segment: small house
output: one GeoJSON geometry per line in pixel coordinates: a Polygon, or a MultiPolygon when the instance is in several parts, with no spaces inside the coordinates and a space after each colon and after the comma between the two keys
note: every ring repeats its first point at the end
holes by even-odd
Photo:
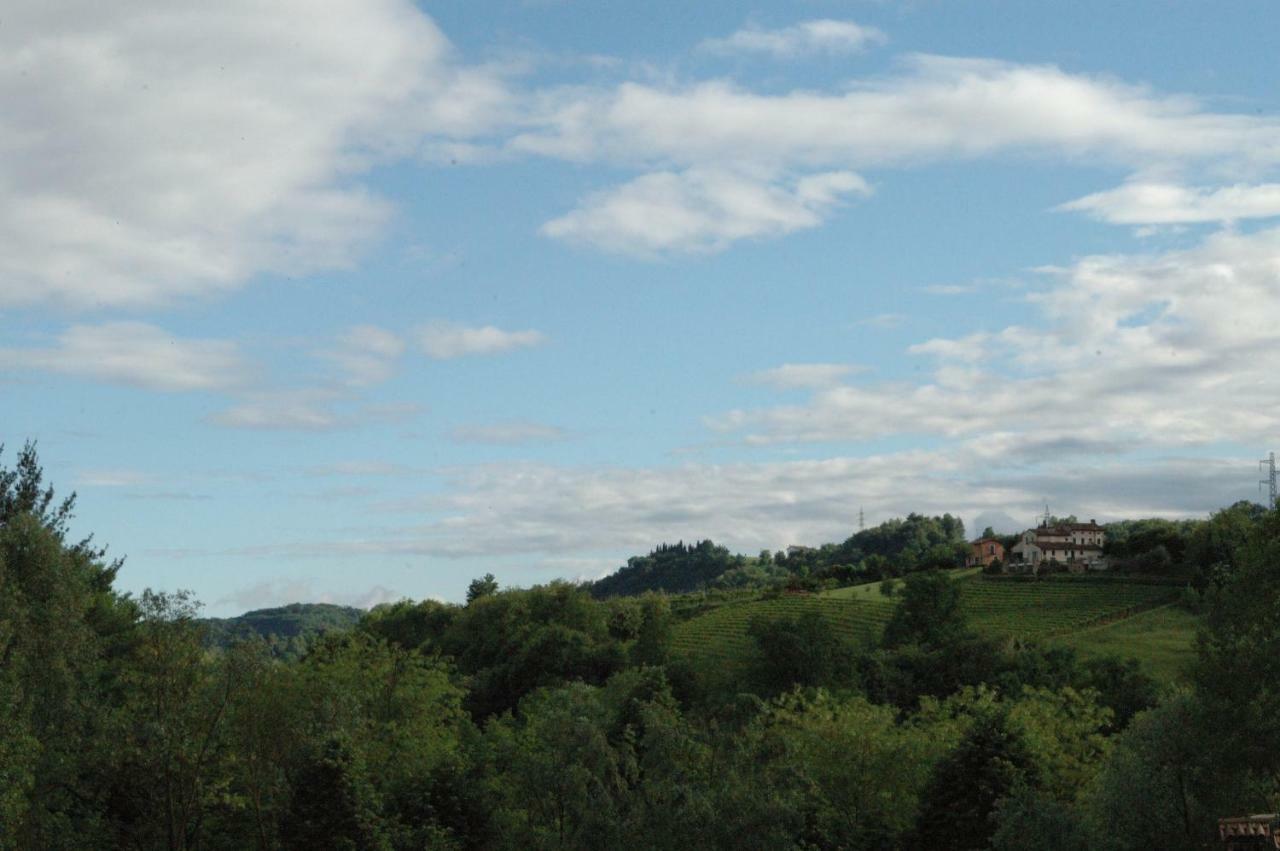
{"type": "Polygon", "coordinates": [[[967,567],[982,566],[984,567],[998,561],[1003,563],[1005,556],[1005,551],[1001,542],[994,538],[983,538],[973,542],[965,563],[967,567]]]}

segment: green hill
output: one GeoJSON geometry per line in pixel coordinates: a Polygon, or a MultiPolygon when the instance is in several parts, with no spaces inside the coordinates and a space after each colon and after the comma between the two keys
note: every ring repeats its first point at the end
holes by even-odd
{"type": "Polygon", "coordinates": [[[201,619],[206,628],[206,641],[210,646],[224,648],[239,640],[259,636],[267,640],[279,654],[286,655],[301,649],[307,639],[321,633],[351,629],[364,616],[364,611],[358,608],[322,603],[311,604],[295,603],[284,606],[250,611],[237,617],[201,619]]]}
{"type": "MultiPolygon", "coordinates": [[[[991,637],[1050,640],[1075,647],[1084,656],[1135,656],[1155,675],[1167,678],[1176,674],[1179,656],[1189,649],[1194,635],[1194,616],[1165,606],[1178,594],[1176,588],[1164,585],[1117,581],[1104,582],[1070,581],[1011,582],[986,579],[970,574],[957,577],[962,586],[961,606],[972,628],[991,637]],[[1154,609],[1166,614],[1137,620],[1154,609]]],[[[845,588],[817,595],[794,595],[729,603],[676,625],[673,634],[674,651],[700,666],[711,665],[726,670],[741,669],[753,647],[746,633],[747,622],[755,615],[777,617],[816,609],[829,619],[842,636],[865,644],[877,640],[895,605],[894,599],[879,594],[878,583],[845,588]]]]}
{"type": "Polygon", "coordinates": [[[1147,673],[1158,680],[1170,682],[1182,679],[1196,656],[1195,645],[1196,631],[1200,622],[1197,616],[1174,604],[1168,604],[1120,620],[1074,632],[1055,641],[1075,649],[1082,658],[1131,657],[1139,661],[1147,673]]]}
{"type": "Polygon", "coordinates": [[[679,542],[674,545],[662,544],[646,555],[629,558],[626,565],[614,573],[593,583],[590,591],[596,598],[636,595],[649,591],[664,591],[670,593],[684,593],[707,586],[727,571],[745,564],[745,558],[731,553],[727,548],[715,544],[709,539],[689,545],[679,542]]]}

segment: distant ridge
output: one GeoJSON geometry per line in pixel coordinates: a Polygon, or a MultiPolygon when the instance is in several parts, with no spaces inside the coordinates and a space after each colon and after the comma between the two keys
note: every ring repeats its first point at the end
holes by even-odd
{"type": "Polygon", "coordinates": [[[200,620],[207,628],[207,643],[211,646],[225,648],[237,641],[257,636],[267,640],[279,653],[285,654],[303,647],[307,638],[322,633],[348,630],[354,627],[365,613],[360,608],[324,603],[293,603],[284,606],[251,610],[239,616],[228,618],[206,618],[200,620]]]}

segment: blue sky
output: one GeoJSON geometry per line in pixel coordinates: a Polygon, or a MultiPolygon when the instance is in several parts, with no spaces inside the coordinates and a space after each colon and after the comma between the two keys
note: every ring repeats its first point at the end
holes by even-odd
{"type": "Polygon", "coordinates": [[[0,39],[0,437],[12,451],[32,437],[56,486],[79,493],[78,525],[127,557],[122,587],[192,588],[216,615],[301,599],[370,604],[403,596],[459,599],[470,578],[490,570],[506,585],[600,575],[659,542],[709,536],[741,552],[846,538],[857,526],[918,510],[1013,528],[1043,508],[1090,517],[1194,516],[1256,493],[1255,465],[1280,430],[1276,319],[1280,310],[1280,104],[1274,84],[1274,4],[804,2],[763,5],[538,2],[418,4],[397,0],[324,3],[125,4],[111,10],[18,4],[0,39]]]}

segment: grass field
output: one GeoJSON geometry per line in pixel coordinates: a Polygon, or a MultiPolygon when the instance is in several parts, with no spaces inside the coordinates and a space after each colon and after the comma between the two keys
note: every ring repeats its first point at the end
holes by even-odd
{"type": "MultiPolygon", "coordinates": [[[[955,576],[962,587],[961,605],[971,625],[980,633],[997,637],[1043,639],[1074,647],[1083,656],[1132,656],[1139,659],[1151,673],[1164,679],[1175,678],[1192,650],[1195,617],[1163,604],[1176,592],[1167,586],[1114,582],[1097,584],[1064,581],[1020,582],[985,581],[972,570],[955,576]]],[[[842,636],[861,644],[874,643],[892,613],[895,599],[880,594],[878,582],[812,595],[799,595],[745,601],[726,605],[677,625],[673,633],[674,650],[702,667],[713,667],[727,673],[741,669],[753,649],[745,627],[752,616],[780,617],[810,610],[820,611],[842,636]]]]}
{"type": "Polygon", "coordinates": [[[1185,679],[1187,668],[1195,657],[1195,634],[1200,618],[1175,605],[1166,605],[1116,622],[1075,632],[1060,638],[1055,642],[1074,648],[1082,658],[1118,657],[1138,659],[1149,674],[1165,682],[1173,682],[1185,679]]]}

